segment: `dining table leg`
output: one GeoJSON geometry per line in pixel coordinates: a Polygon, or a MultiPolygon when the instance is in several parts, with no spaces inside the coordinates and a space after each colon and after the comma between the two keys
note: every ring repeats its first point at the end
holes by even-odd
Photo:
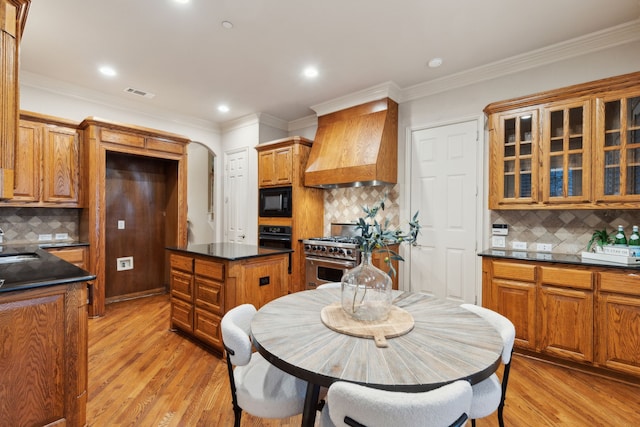
{"type": "Polygon", "coordinates": [[[320,387],[319,385],[308,382],[306,392],[301,424],[302,427],[313,427],[315,423],[316,414],[318,402],[320,387]]]}

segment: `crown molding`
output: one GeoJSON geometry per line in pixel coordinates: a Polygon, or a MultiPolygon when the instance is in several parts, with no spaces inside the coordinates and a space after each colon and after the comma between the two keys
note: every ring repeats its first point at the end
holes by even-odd
{"type": "Polygon", "coordinates": [[[289,123],[286,121],[270,115],[263,113],[258,113],[260,124],[266,125],[271,127],[285,131],[288,131],[289,123]]]}
{"type": "Polygon", "coordinates": [[[476,83],[519,72],[575,57],[633,42],[640,40],[640,18],[636,20],[600,31],[535,50],[481,66],[405,88],[402,92],[400,102],[405,102],[447,91],[476,83]]]}
{"type": "Polygon", "coordinates": [[[91,103],[100,105],[117,110],[148,116],[158,120],[171,122],[181,125],[200,129],[209,132],[220,132],[220,127],[214,122],[200,119],[190,116],[181,115],[174,112],[152,106],[147,103],[139,102],[135,100],[127,100],[88,89],[72,84],[46,77],[39,74],[27,71],[20,71],[20,86],[29,87],[46,92],[91,103]]]}
{"type": "Polygon", "coordinates": [[[312,127],[317,127],[318,120],[316,115],[311,115],[292,121],[288,122],[288,132],[292,132],[297,130],[304,129],[312,127]]]}
{"type": "Polygon", "coordinates": [[[395,83],[390,81],[369,88],[322,103],[309,107],[316,112],[317,116],[321,116],[358,105],[388,97],[398,103],[401,96],[401,88],[395,83]]]}

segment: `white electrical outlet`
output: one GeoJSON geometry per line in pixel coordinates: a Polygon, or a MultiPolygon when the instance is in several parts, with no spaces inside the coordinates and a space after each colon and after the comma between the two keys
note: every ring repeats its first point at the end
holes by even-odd
{"type": "Polygon", "coordinates": [[[134,257],[130,256],[129,257],[125,257],[117,258],[116,263],[117,261],[117,271],[132,270],[133,268],[133,258],[134,257]]]}
{"type": "Polygon", "coordinates": [[[125,221],[123,220],[118,220],[117,223],[117,228],[120,229],[125,229],[125,221]]]}
{"type": "Polygon", "coordinates": [[[38,240],[41,241],[49,241],[53,240],[52,238],[52,234],[39,234],[38,236],[38,240]]]}
{"type": "Polygon", "coordinates": [[[503,236],[492,236],[492,247],[499,248],[505,248],[506,246],[506,238],[503,236]]]}
{"type": "Polygon", "coordinates": [[[536,245],[536,250],[540,252],[551,252],[552,250],[552,244],[538,243],[536,245]]]}
{"type": "Polygon", "coordinates": [[[55,240],[66,240],[70,237],[68,237],[68,233],[56,233],[55,236],[55,240]]]}
{"type": "Polygon", "coordinates": [[[527,244],[526,242],[514,241],[512,243],[512,248],[515,250],[526,250],[527,248],[527,244]]]}

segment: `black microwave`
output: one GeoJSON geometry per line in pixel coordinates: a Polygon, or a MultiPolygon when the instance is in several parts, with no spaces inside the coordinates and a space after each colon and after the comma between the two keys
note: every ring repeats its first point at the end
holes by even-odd
{"type": "Polygon", "coordinates": [[[291,217],[292,213],[292,187],[287,187],[264,188],[259,189],[259,217],[291,217]]]}

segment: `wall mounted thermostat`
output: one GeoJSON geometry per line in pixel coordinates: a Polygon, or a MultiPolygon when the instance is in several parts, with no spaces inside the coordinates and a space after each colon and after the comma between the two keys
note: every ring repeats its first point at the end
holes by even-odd
{"type": "Polygon", "coordinates": [[[508,235],[508,224],[492,224],[492,235],[499,235],[503,236],[508,235]]]}

